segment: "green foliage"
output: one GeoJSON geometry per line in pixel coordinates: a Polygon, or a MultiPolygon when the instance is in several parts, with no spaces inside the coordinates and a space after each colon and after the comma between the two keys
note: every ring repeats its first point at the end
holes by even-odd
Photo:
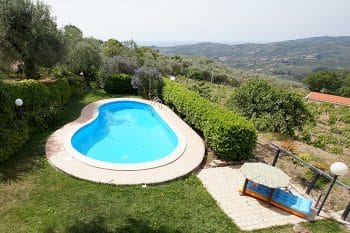
{"type": "Polygon", "coordinates": [[[23,62],[23,70],[26,76],[30,78],[36,78],[39,76],[38,71],[38,66],[50,67],[59,61],[63,58],[64,46],[62,34],[57,29],[56,23],[51,15],[49,6],[39,1],[35,3],[28,0],[0,0],[0,54],[7,60],[8,64],[16,62],[23,62]]]}
{"type": "Polygon", "coordinates": [[[127,74],[133,74],[138,66],[136,62],[136,61],[133,60],[126,56],[115,56],[110,58],[109,58],[105,61],[103,66],[102,68],[105,73],[112,74],[124,73],[127,74]]]}
{"type": "Polygon", "coordinates": [[[115,74],[117,75],[112,75],[108,77],[105,83],[104,88],[105,92],[111,94],[131,94],[135,92],[136,91],[132,88],[131,81],[131,76],[127,74],[115,74]]]}
{"type": "Polygon", "coordinates": [[[115,56],[122,55],[127,53],[127,48],[123,46],[123,44],[117,40],[113,39],[110,39],[104,43],[102,49],[102,54],[106,59],[111,58],[115,56]]]}
{"type": "Polygon", "coordinates": [[[137,88],[138,92],[142,97],[147,99],[151,99],[155,97],[161,96],[162,92],[163,80],[159,71],[154,68],[142,67],[136,70],[131,82],[133,88],[137,88]]]}
{"type": "Polygon", "coordinates": [[[34,80],[26,80],[18,82],[0,82],[0,103],[2,107],[0,113],[0,161],[7,159],[23,146],[28,140],[31,132],[37,131],[41,129],[46,128],[57,120],[59,116],[59,112],[62,107],[68,100],[71,94],[71,88],[66,79],[60,79],[55,82],[49,83],[46,85],[34,80]],[[20,98],[24,101],[22,119],[19,118],[19,109],[16,109],[14,102],[16,98],[20,98]]]}
{"type": "Polygon", "coordinates": [[[56,79],[69,78],[73,77],[74,75],[68,68],[67,66],[61,65],[57,65],[50,69],[50,75],[52,75],[52,77],[56,79]]]}
{"type": "Polygon", "coordinates": [[[232,99],[233,107],[237,107],[243,115],[252,120],[256,125],[258,129],[279,132],[283,134],[293,136],[295,129],[299,129],[311,119],[311,115],[301,97],[284,89],[270,85],[267,81],[261,80],[251,80],[240,86],[234,94],[232,99]]]}
{"type": "Polygon", "coordinates": [[[322,70],[309,74],[304,81],[304,82],[308,87],[311,91],[322,92],[334,94],[336,94],[338,89],[341,87],[342,83],[342,77],[338,74],[335,72],[327,70],[322,70]]]}
{"type": "Polygon", "coordinates": [[[76,44],[72,50],[68,54],[67,64],[71,69],[74,73],[78,74],[82,72],[85,79],[85,84],[87,89],[91,89],[90,80],[95,77],[98,70],[102,62],[100,54],[101,47],[99,45],[97,41],[87,40],[89,39],[84,39],[76,44]]]}
{"type": "Polygon", "coordinates": [[[64,27],[64,32],[63,32],[65,44],[66,44],[67,49],[73,49],[74,46],[79,42],[83,40],[83,34],[81,30],[77,27],[73,25],[69,24],[64,27]]]}
{"type": "Polygon", "coordinates": [[[0,112],[0,162],[6,159],[25,144],[29,138],[29,128],[27,124],[23,121],[18,118],[15,111],[14,100],[10,95],[8,89],[4,83],[0,81],[0,107],[1,105],[0,112]]]}
{"type": "Polygon", "coordinates": [[[194,92],[186,89],[178,84],[168,80],[164,80],[165,84],[163,90],[163,98],[166,103],[175,107],[176,111],[180,114],[185,117],[186,122],[192,125],[197,129],[203,132],[206,141],[209,147],[213,149],[222,159],[229,160],[243,160],[251,157],[256,144],[256,131],[252,124],[239,115],[201,97],[194,92]]]}

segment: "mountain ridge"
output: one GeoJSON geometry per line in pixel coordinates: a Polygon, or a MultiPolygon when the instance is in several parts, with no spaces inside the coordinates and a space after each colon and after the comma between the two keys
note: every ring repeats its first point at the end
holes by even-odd
{"type": "Polygon", "coordinates": [[[280,76],[294,80],[301,81],[305,76],[308,73],[321,68],[338,69],[350,69],[350,36],[340,36],[338,37],[324,36],[322,37],[315,37],[292,40],[256,44],[252,43],[234,44],[234,45],[209,42],[203,42],[195,44],[183,45],[179,45],[168,47],[159,47],[153,46],[151,47],[157,49],[160,53],[170,55],[186,55],[203,56],[226,63],[234,68],[270,75],[280,76]]]}

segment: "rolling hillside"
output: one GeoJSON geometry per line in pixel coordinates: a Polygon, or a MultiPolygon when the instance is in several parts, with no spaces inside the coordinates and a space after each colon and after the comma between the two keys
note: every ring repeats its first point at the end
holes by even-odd
{"type": "Polygon", "coordinates": [[[286,41],[277,42],[262,44],[243,44],[233,45],[213,43],[206,42],[197,44],[173,46],[174,47],[154,47],[163,54],[188,55],[205,56],[228,64],[232,67],[249,71],[271,75],[276,75],[281,77],[300,81],[304,78],[305,74],[320,68],[343,69],[350,69],[350,36],[342,37],[319,37],[286,41]]]}

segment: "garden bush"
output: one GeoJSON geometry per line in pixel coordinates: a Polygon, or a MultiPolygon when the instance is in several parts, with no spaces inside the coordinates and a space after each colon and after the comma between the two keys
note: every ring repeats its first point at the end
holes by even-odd
{"type": "Polygon", "coordinates": [[[107,77],[105,82],[104,89],[107,93],[114,94],[130,94],[134,93],[134,89],[132,88],[131,81],[131,76],[127,74],[117,74],[115,75],[111,75],[108,77],[107,77]]]}
{"type": "Polygon", "coordinates": [[[150,99],[161,96],[162,93],[163,79],[160,73],[156,68],[142,67],[136,70],[131,82],[132,86],[138,90],[138,92],[143,98],[150,99]]]}
{"type": "Polygon", "coordinates": [[[61,108],[68,100],[71,94],[71,87],[66,79],[62,79],[44,84],[35,80],[14,81],[0,82],[0,157],[0,161],[7,159],[22,147],[28,140],[31,133],[50,126],[58,119],[61,108]],[[19,115],[19,110],[15,105],[15,99],[22,98],[23,100],[23,113],[21,119],[19,115]]]}
{"type": "Polygon", "coordinates": [[[184,117],[185,121],[187,122],[203,133],[207,144],[221,159],[228,160],[244,160],[250,158],[256,145],[256,131],[252,123],[237,114],[222,107],[206,99],[201,97],[196,93],[187,89],[176,83],[165,79],[164,81],[163,94],[163,100],[168,104],[174,107],[177,112],[184,117]]]}
{"type": "Polygon", "coordinates": [[[0,112],[0,161],[7,159],[10,155],[14,154],[16,150],[20,149],[27,141],[29,138],[29,129],[28,125],[23,121],[18,119],[14,108],[14,100],[9,94],[9,92],[6,86],[3,82],[0,82],[0,107],[1,105],[0,112]]]}
{"type": "Polygon", "coordinates": [[[270,85],[267,81],[261,80],[251,80],[240,86],[234,94],[231,101],[233,110],[238,108],[243,115],[252,120],[258,129],[262,130],[279,132],[286,135],[293,136],[295,128],[301,130],[304,125],[313,119],[302,98],[296,94],[284,89],[270,85]]]}
{"type": "Polygon", "coordinates": [[[125,56],[119,55],[121,56],[115,56],[111,58],[108,59],[102,67],[105,72],[112,75],[115,74],[125,73],[128,74],[133,74],[137,68],[138,67],[137,62],[126,56],[125,56]]]}

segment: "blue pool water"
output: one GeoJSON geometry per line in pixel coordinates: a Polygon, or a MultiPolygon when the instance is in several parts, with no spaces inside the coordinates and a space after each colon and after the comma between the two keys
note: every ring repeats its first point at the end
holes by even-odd
{"type": "Polygon", "coordinates": [[[148,105],[140,102],[132,101],[117,101],[102,105],[99,109],[99,115],[94,121],[78,130],[73,136],[71,142],[74,148],[82,154],[91,158],[101,161],[115,163],[139,163],[148,162],[163,158],[175,150],[178,144],[178,139],[176,135],[172,130],[157,113],[148,105]]]}

